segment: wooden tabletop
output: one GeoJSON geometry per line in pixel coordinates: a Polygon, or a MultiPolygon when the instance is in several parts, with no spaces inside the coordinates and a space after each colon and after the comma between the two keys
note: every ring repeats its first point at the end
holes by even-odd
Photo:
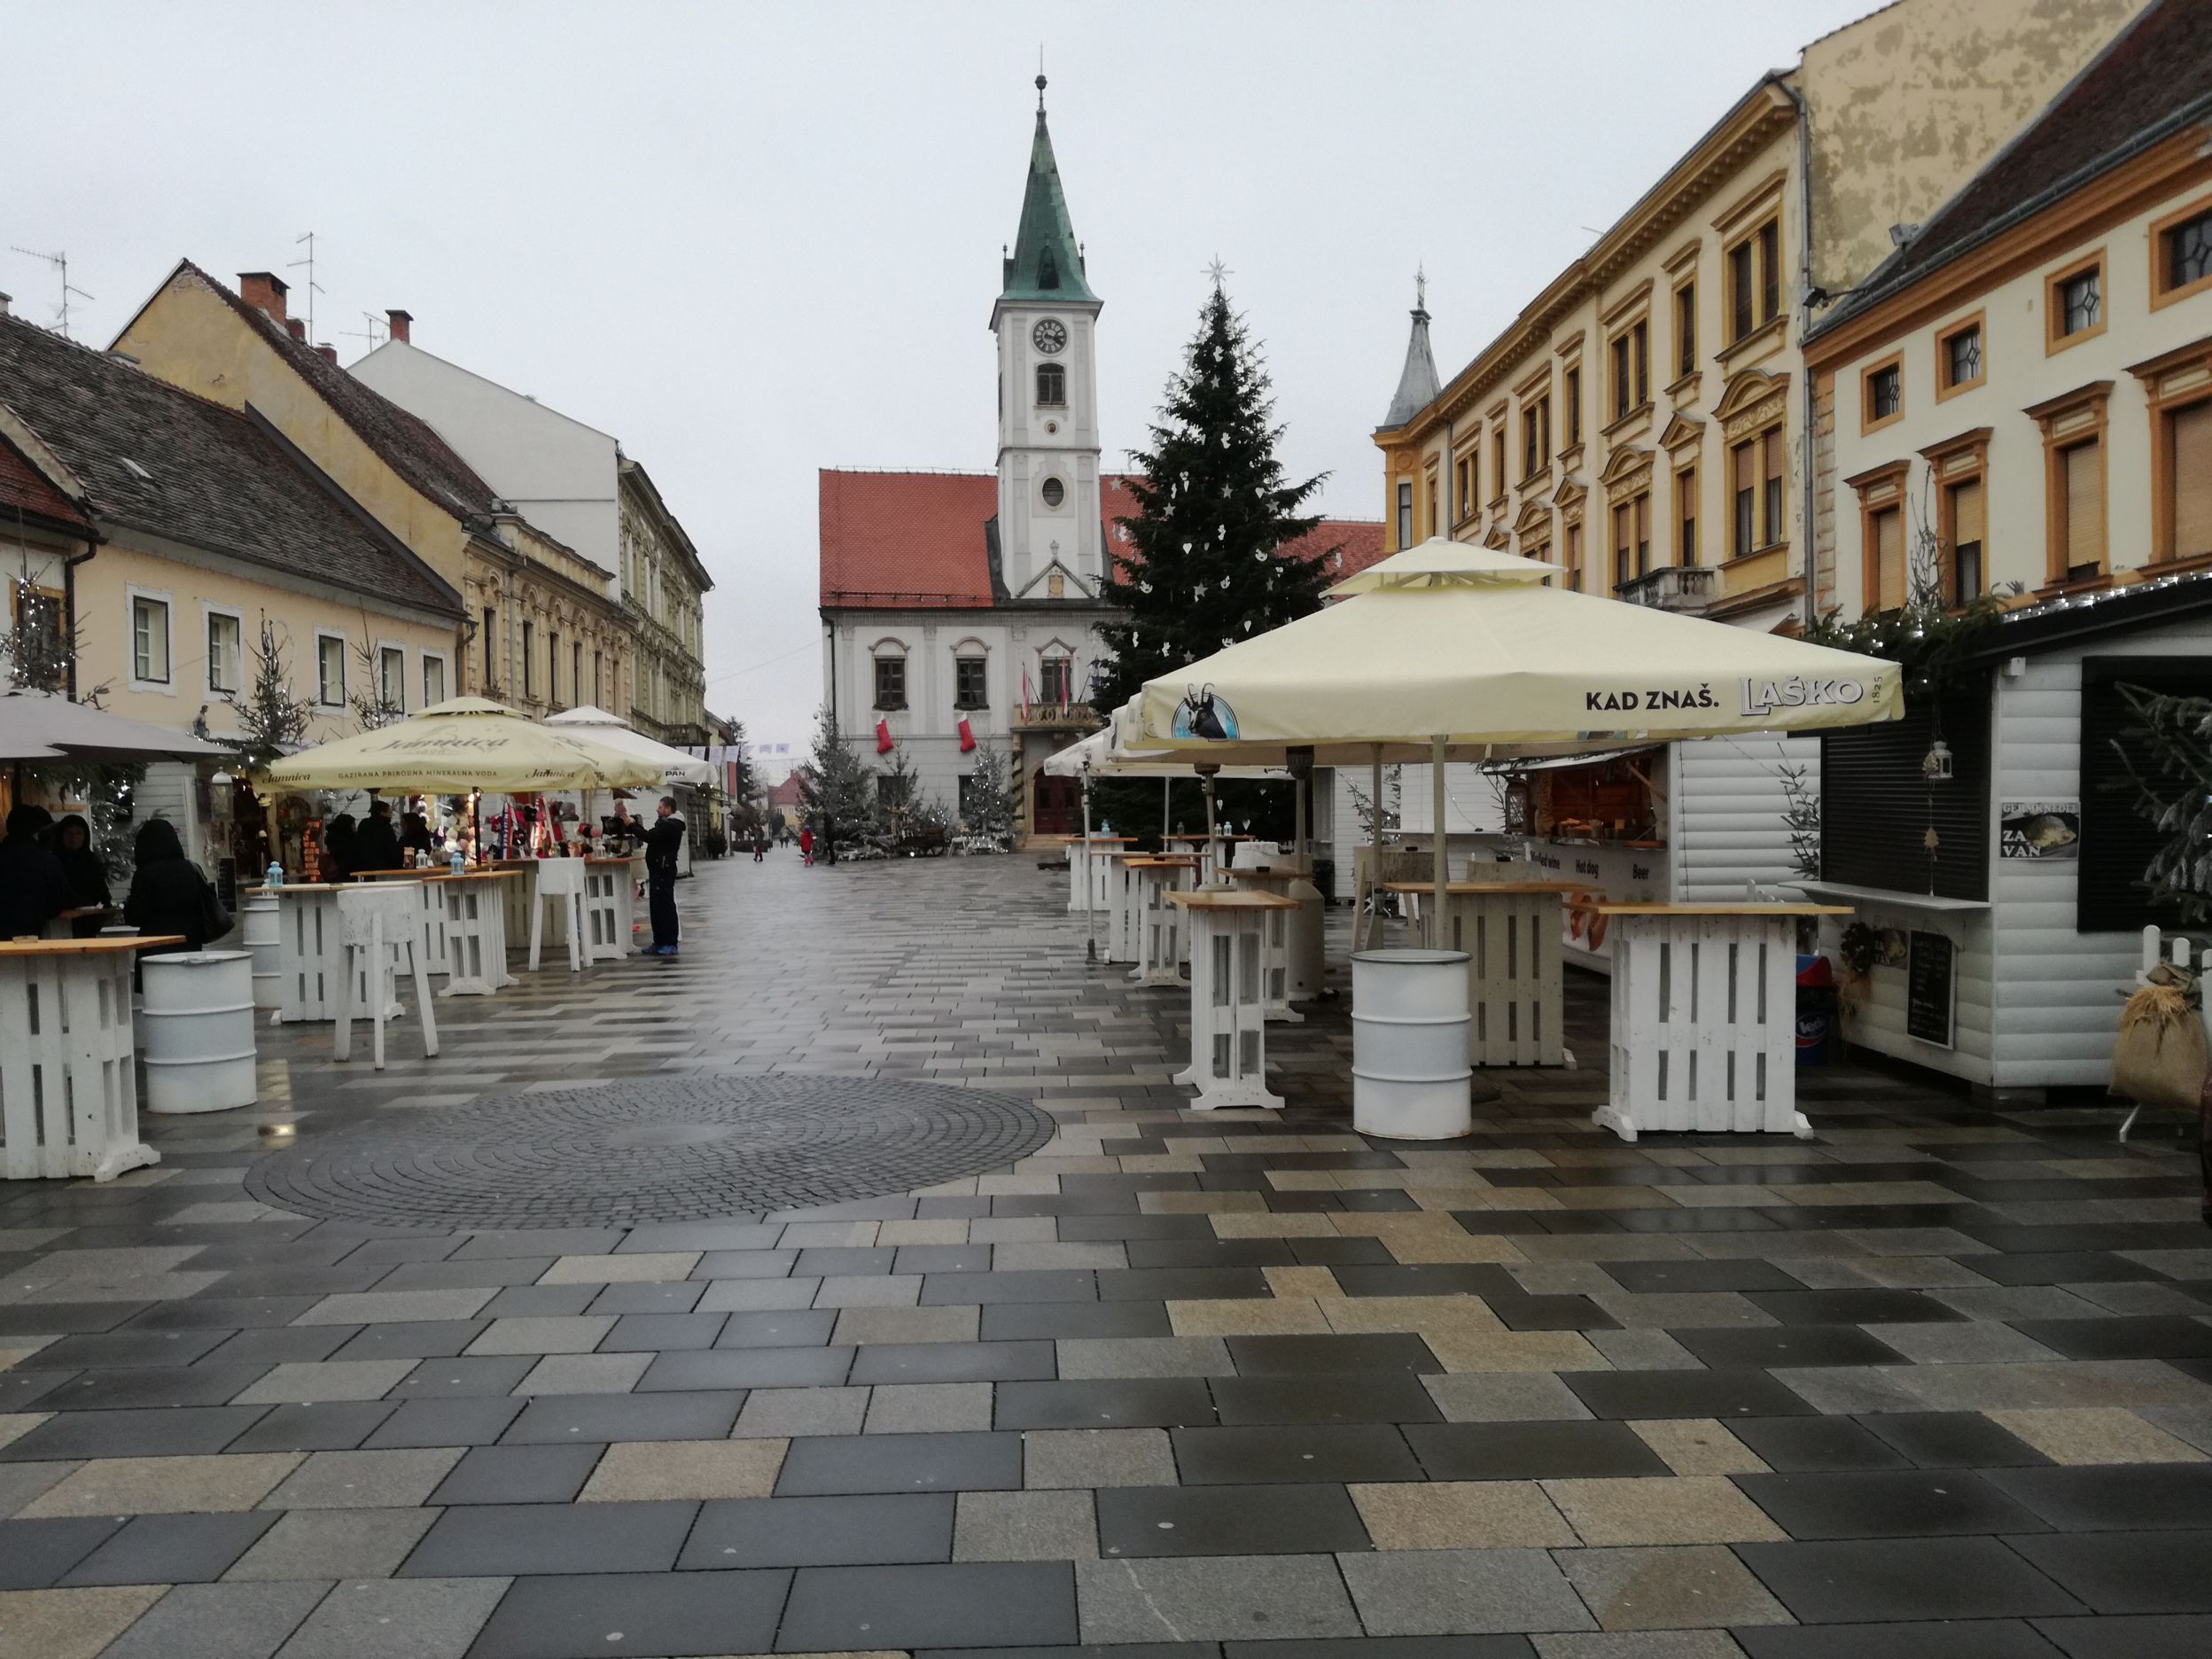
{"type": "Polygon", "coordinates": [[[1173,855],[1133,854],[1125,856],[1125,862],[1129,868],[1165,868],[1186,869],[1196,868],[1203,861],[1194,856],[1187,855],[1173,855]]]}
{"type": "MultiPolygon", "coordinates": [[[[1589,884],[1562,881],[1517,880],[1492,883],[1484,882],[1451,882],[1446,884],[1446,895],[1496,893],[1538,894],[1543,893],[1568,893],[1584,891],[1589,884]]],[[[1390,882],[1380,884],[1383,890],[1390,892],[1427,895],[1435,892],[1432,882],[1390,882]]]]}
{"type": "Polygon", "coordinates": [[[1209,910],[1268,910],[1297,909],[1299,906],[1296,900],[1267,892],[1242,890],[1201,889],[1194,892],[1172,892],[1164,895],[1171,903],[1194,909],[1209,910]]]}
{"type": "Polygon", "coordinates": [[[0,957],[105,954],[187,943],[183,936],[158,936],[105,937],[80,939],[19,939],[0,942],[0,957]]]}
{"type": "Polygon", "coordinates": [[[391,869],[362,870],[353,872],[356,879],[407,879],[418,878],[429,872],[413,868],[402,868],[391,869]]]}
{"type": "Polygon", "coordinates": [[[1312,871],[1304,868],[1261,868],[1240,867],[1227,867],[1223,873],[1234,879],[1242,880],[1289,882],[1312,880],[1312,871]]]}
{"type": "Polygon", "coordinates": [[[1629,904],[1601,903],[1583,907],[1601,915],[1767,916],[1842,915],[1853,914],[1851,907],[1796,903],[1698,904],[1629,904]]]}

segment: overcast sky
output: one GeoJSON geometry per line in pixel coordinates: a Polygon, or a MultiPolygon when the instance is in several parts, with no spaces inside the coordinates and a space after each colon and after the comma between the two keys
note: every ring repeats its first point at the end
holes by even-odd
{"type": "MultiPolygon", "coordinates": [[[[1332,515],[1381,517],[1375,425],[1400,369],[1415,263],[1426,262],[1440,370],[1448,377],[1767,68],[1792,65],[1804,42],[1871,9],[1871,0],[1380,0],[1060,4],[562,4],[456,0],[292,5],[3,0],[0,24],[19,72],[8,79],[0,244],[69,253],[76,337],[105,346],[180,254],[220,275],[276,267],[304,309],[301,232],[318,231],[316,331],[350,362],[366,350],[364,311],[412,310],[415,343],[615,434],[648,469],[701,549],[719,587],[707,601],[708,702],[764,740],[804,738],[822,695],[814,600],[818,467],[992,467],[994,360],[986,320],[1017,216],[1042,44],[1055,149],[1102,315],[1100,410],[1110,468],[1137,441],[1189,331],[1216,254],[1272,362],[1290,469],[1331,474],[1320,500],[1332,515]]],[[[51,322],[58,292],[49,267],[0,250],[0,284],[20,315],[51,322]]]]}

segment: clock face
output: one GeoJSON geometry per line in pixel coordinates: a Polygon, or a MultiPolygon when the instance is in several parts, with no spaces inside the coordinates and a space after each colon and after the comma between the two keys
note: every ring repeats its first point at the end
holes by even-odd
{"type": "Polygon", "coordinates": [[[1064,347],[1068,335],[1063,325],[1056,320],[1048,318],[1038,322],[1032,332],[1032,342],[1039,352],[1045,354],[1056,354],[1064,347]]]}

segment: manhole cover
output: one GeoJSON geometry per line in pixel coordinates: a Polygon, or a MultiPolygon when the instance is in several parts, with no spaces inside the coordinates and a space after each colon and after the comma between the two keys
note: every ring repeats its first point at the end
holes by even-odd
{"type": "Polygon", "coordinates": [[[1049,1116],[1009,1097],[891,1079],[769,1076],[613,1085],[485,1098],[461,1108],[384,1111],[370,1121],[262,1158],[248,1171],[247,1188],[263,1203],[307,1216],[457,1230],[619,1226],[712,1219],[878,1197],[997,1169],[1039,1149],[1055,1133],[1049,1116]]]}

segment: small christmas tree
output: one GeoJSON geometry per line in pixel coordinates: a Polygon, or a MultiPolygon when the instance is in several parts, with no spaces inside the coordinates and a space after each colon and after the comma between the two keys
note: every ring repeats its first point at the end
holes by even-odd
{"type": "Polygon", "coordinates": [[[298,748],[306,735],[311,714],[309,704],[294,694],[275,625],[264,613],[261,621],[258,647],[249,648],[255,666],[253,681],[243,697],[233,696],[228,699],[237,713],[244,733],[239,744],[240,756],[249,769],[261,770],[298,748]]]}
{"type": "Polygon", "coordinates": [[[351,695],[348,702],[362,731],[378,730],[406,717],[403,706],[387,697],[378,651],[367,642],[355,644],[354,650],[360,668],[358,678],[364,689],[351,695]]]}
{"type": "Polygon", "coordinates": [[[826,706],[820,712],[810,767],[802,775],[802,793],[806,820],[830,848],[857,846],[868,830],[873,810],[872,775],[840,738],[833,711],[826,706]]]}
{"type": "Polygon", "coordinates": [[[1137,515],[1119,520],[1129,540],[1117,553],[1102,596],[1127,617],[1101,629],[1113,660],[1098,675],[1092,701],[1102,714],[1110,714],[1148,680],[1176,670],[1240,640],[1318,610],[1328,576],[1328,559],[1285,560],[1282,547],[1313,530],[1320,519],[1301,511],[1327,476],[1287,482],[1275,451],[1283,429],[1272,424],[1271,381],[1243,321],[1233,311],[1218,274],[1181,369],[1171,381],[1148,448],[1133,453],[1137,515]]]}
{"type": "Polygon", "coordinates": [[[2128,772],[2137,796],[2136,809],[2165,838],[2140,878],[2156,902],[2173,904],[2185,924],[2197,927],[2212,919],[2212,699],[2164,694],[2124,683],[2118,688],[2136,719],[2114,745],[2128,772]]]}
{"type": "Polygon", "coordinates": [[[967,780],[963,803],[963,828],[967,836],[1002,847],[1011,846],[1015,830],[1015,811],[1009,782],[1008,757],[993,744],[985,744],[977,750],[973,770],[967,780]]]}

